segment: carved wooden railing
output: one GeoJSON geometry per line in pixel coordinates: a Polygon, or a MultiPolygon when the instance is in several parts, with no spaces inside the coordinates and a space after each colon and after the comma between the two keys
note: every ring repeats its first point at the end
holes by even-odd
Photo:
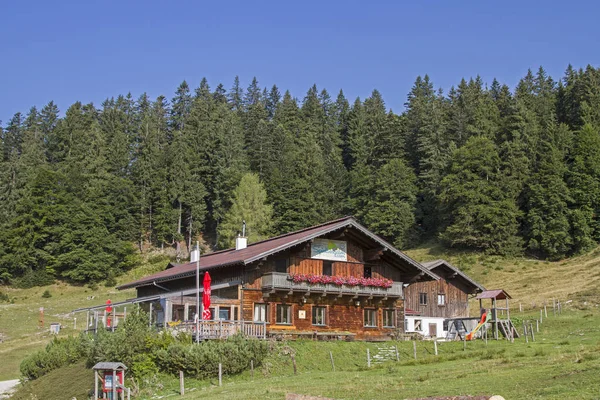
{"type": "Polygon", "coordinates": [[[334,294],[368,296],[379,296],[402,297],[403,289],[402,282],[393,282],[392,286],[388,288],[382,287],[364,286],[337,285],[332,283],[324,284],[312,284],[308,282],[294,282],[287,273],[274,273],[263,274],[262,278],[262,288],[269,290],[286,290],[321,293],[325,292],[334,294]]]}
{"type": "MultiPolygon", "coordinates": [[[[240,321],[212,320],[203,320],[198,323],[200,339],[224,339],[237,334],[242,333],[247,337],[257,338],[266,339],[266,322],[240,321]]],[[[179,330],[184,330],[190,332],[195,338],[196,332],[196,323],[192,322],[184,322],[177,325],[174,329],[179,330]]]]}

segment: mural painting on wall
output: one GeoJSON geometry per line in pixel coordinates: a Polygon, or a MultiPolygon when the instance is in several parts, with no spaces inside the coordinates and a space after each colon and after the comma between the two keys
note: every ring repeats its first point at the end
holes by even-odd
{"type": "Polygon", "coordinates": [[[337,261],[347,261],[347,243],[344,241],[333,240],[327,239],[314,239],[311,248],[311,258],[328,260],[337,261]]]}

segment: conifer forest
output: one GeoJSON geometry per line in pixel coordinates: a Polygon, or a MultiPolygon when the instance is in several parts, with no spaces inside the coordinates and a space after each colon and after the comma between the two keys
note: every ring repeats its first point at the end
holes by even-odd
{"type": "Polygon", "coordinates": [[[57,278],[81,284],[111,279],[134,265],[137,253],[154,247],[187,250],[199,237],[206,251],[228,248],[246,219],[250,242],[350,215],[401,249],[434,240],[446,246],[503,255],[522,255],[553,260],[584,252],[600,242],[600,70],[589,66],[582,69],[568,68],[562,77],[551,78],[542,68],[527,73],[513,89],[495,80],[486,83],[480,78],[463,79],[451,88],[438,88],[427,75],[418,77],[406,97],[405,109],[391,111],[377,89],[366,99],[347,99],[342,91],[332,92],[313,86],[304,93],[290,93],[276,86],[263,88],[255,78],[246,88],[236,77],[232,85],[216,84],[203,79],[197,86],[182,82],[172,95],[155,98],[118,94],[100,104],[57,105],[53,102],[18,113],[0,125],[0,284],[29,276],[36,284],[57,278]]]}

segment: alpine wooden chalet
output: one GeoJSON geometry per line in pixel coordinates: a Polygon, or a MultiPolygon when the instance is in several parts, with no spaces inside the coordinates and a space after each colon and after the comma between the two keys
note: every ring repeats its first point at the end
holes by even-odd
{"type": "MultiPolygon", "coordinates": [[[[404,288],[416,282],[437,281],[439,277],[360,224],[351,216],[248,245],[245,237],[237,237],[236,248],[202,255],[199,262],[200,275],[208,271],[212,279],[211,292],[211,321],[200,321],[201,336],[205,338],[222,337],[241,331],[250,336],[319,337],[370,339],[388,338],[404,331],[404,288]]],[[[194,330],[196,310],[196,261],[182,264],[169,264],[165,270],[119,287],[119,289],[136,288],[138,297],[132,301],[142,304],[149,312],[153,324],[194,330]]]]}

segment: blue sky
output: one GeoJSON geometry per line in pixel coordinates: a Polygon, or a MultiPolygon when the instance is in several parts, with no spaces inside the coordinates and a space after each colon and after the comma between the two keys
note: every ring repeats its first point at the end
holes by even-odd
{"type": "Polygon", "coordinates": [[[335,95],[342,87],[349,99],[366,98],[375,87],[381,91],[389,108],[402,112],[406,96],[417,75],[429,74],[435,84],[447,90],[463,78],[479,74],[488,83],[495,77],[512,87],[530,69],[542,65],[553,77],[560,77],[569,63],[579,68],[589,64],[600,66],[600,31],[597,27],[600,4],[592,1],[551,2],[501,1],[316,1],[152,1],[25,1],[3,1],[0,5],[0,56],[0,119],[5,123],[16,111],[27,112],[32,105],[40,107],[53,99],[62,111],[75,101],[92,102],[98,106],[104,98],[130,92],[136,97],[145,91],[152,97],[163,95],[170,99],[179,83],[185,79],[194,88],[205,75],[213,88],[221,81],[229,89],[237,74],[245,88],[255,75],[263,86],[277,85],[301,99],[313,83],[335,95]]]}

